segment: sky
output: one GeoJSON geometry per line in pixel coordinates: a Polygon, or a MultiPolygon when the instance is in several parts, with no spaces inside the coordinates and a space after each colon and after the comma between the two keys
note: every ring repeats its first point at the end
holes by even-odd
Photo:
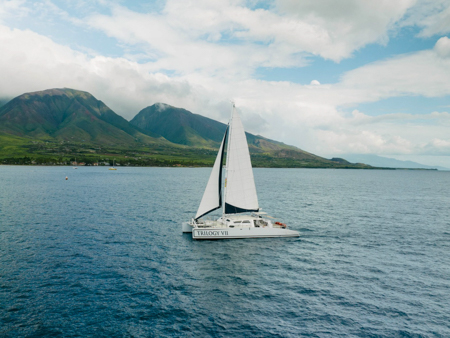
{"type": "Polygon", "coordinates": [[[160,102],[185,109],[226,123],[231,113],[231,101],[235,102],[247,131],[289,144],[323,157],[338,157],[345,154],[371,154],[450,168],[450,0],[321,0],[197,0],[137,1],[0,0],[0,99],[9,99],[24,93],[62,87],[88,91],[120,115],[129,120],[145,107],[160,102]]]}

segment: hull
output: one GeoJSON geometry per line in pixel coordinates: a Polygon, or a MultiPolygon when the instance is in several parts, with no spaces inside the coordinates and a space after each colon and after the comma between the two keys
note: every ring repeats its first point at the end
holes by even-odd
{"type": "Polygon", "coordinates": [[[183,222],[182,225],[182,232],[185,233],[192,233],[192,229],[193,229],[191,225],[187,222],[183,222]]]}
{"type": "Polygon", "coordinates": [[[221,228],[216,227],[212,228],[192,228],[192,238],[195,239],[200,240],[204,239],[208,240],[217,239],[229,239],[252,238],[263,238],[286,237],[300,237],[299,232],[287,229],[277,228],[271,228],[267,227],[261,228],[252,227],[246,228],[221,228]]]}

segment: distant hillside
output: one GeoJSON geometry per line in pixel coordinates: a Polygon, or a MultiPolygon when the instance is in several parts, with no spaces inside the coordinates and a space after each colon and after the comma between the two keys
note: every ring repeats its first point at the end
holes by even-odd
{"type": "Polygon", "coordinates": [[[436,166],[431,166],[425,165],[411,161],[405,161],[373,155],[367,154],[348,154],[343,156],[353,163],[365,163],[373,166],[391,168],[419,169],[429,169],[450,170],[447,168],[436,166]]]}
{"type": "Polygon", "coordinates": [[[15,98],[0,108],[0,132],[18,136],[39,139],[53,139],[77,142],[93,142],[97,144],[133,144],[138,138],[141,142],[148,143],[155,142],[151,137],[142,133],[123,118],[115,113],[103,103],[87,92],[64,88],[65,89],[51,89],[38,92],[27,93],[15,98]]]}

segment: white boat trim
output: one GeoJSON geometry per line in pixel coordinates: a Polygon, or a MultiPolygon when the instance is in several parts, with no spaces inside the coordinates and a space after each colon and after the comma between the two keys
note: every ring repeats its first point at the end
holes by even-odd
{"type": "Polygon", "coordinates": [[[276,228],[269,229],[247,228],[236,228],[232,229],[228,228],[207,228],[203,229],[195,228],[192,231],[192,238],[198,240],[230,239],[258,238],[266,238],[289,237],[299,237],[299,233],[295,231],[286,229],[274,229],[276,228]]]}

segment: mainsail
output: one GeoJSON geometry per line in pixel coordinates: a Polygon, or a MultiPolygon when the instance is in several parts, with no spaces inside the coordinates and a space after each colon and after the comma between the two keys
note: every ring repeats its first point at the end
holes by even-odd
{"type": "Polygon", "coordinates": [[[195,220],[221,207],[222,205],[222,173],[224,149],[225,142],[227,137],[228,126],[218,153],[209,179],[200,204],[196,215],[195,220]]]}
{"type": "Polygon", "coordinates": [[[244,129],[240,118],[233,104],[233,110],[232,117],[229,128],[229,137],[227,155],[227,171],[224,214],[228,214],[254,211],[258,211],[259,207],[252,167],[247,141],[244,129]]]}

